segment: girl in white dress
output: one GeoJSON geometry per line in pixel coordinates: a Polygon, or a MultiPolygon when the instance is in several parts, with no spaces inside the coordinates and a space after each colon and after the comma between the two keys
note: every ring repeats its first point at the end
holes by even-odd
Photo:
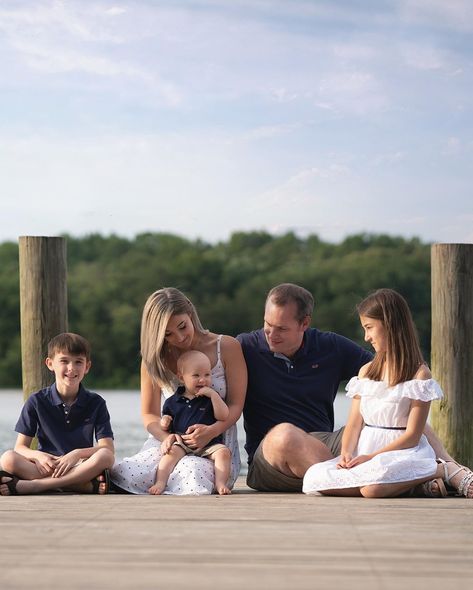
{"type": "Polygon", "coordinates": [[[428,416],[431,401],[442,397],[440,386],[432,377],[422,358],[416,331],[408,305],[401,295],[391,289],[380,289],[361,302],[357,308],[365,336],[376,352],[374,360],[362,367],[358,376],[351,379],[347,386],[347,396],[353,399],[350,414],[342,439],[341,455],[334,459],[311,466],[304,476],[303,491],[307,494],[321,493],[327,495],[377,497],[398,497],[416,486],[429,485],[429,495],[446,496],[444,481],[468,498],[473,497],[473,473],[452,461],[436,461],[435,453],[422,433],[428,416]]]}
{"type": "MultiPolygon", "coordinates": [[[[229,411],[228,419],[209,425],[196,425],[189,427],[188,433],[182,436],[184,443],[192,449],[199,449],[208,445],[209,441],[223,433],[224,443],[232,452],[231,476],[228,484],[231,489],[239,473],[240,463],[236,426],[244,405],[247,380],[247,370],[239,342],[232,337],[214,334],[203,328],[193,305],[183,293],[173,288],[163,288],[152,294],[144,306],[141,330],[141,413],[145,428],[149,433],[149,437],[140,451],[132,457],[127,457],[115,464],[111,472],[112,482],[118,487],[131,493],[140,494],[148,493],[155,481],[156,469],[161,457],[160,447],[162,442],[172,435],[160,427],[161,411],[164,399],[173,394],[177,386],[177,358],[190,349],[202,352],[210,359],[211,365],[212,386],[227,403],[229,411]]],[[[214,493],[214,473],[213,464],[209,459],[188,455],[180,461],[169,478],[164,494],[185,495],[201,495],[214,493]]]]}

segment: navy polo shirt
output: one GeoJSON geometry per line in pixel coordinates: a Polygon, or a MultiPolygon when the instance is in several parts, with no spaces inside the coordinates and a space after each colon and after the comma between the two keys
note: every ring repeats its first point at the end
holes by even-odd
{"type": "Polygon", "coordinates": [[[245,448],[248,454],[250,463],[259,444],[269,430],[277,424],[285,422],[291,423],[307,432],[324,431],[334,431],[334,413],[333,404],[341,381],[346,380],[357,374],[360,368],[372,359],[372,354],[348,339],[332,332],[322,332],[314,328],[310,328],[305,331],[302,345],[292,359],[271,352],[262,329],[237,336],[241,344],[248,370],[248,388],[243,412],[246,435],[245,448]]]}
{"type": "Polygon", "coordinates": [[[54,384],[30,396],[25,403],[14,431],[29,437],[38,436],[38,450],[58,456],[61,456],[73,450],[81,448],[88,448],[94,446],[94,433],[96,440],[107,438],[114,438],[110,423],[110,418],[105,401],[101,396],[85,389],[81,383],[76,400],[70,408],[65,405],[54,384]]]}
{"type": "MultiPolygon", "coordinates": [[[[211,399],[205,396],[201,396],[190,399],[184,397],[185,387],[181,386],[176,391],[171,397],[166,400],[163,406],[162,414],[170,415],[173,419],[171,426],[171,431],[178,434],[184,434],[189,426],[197,424],[211,425],[216,422],[212,403],[211,399]]],[[[223,442],[223,436],[219,435],[210,441],[207,446],[223,442]]]]}

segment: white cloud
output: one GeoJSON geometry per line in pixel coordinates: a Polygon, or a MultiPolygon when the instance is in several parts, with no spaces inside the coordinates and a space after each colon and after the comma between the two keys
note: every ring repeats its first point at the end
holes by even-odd
{"type": "Polygon", "coordinates": [[[17,4],[10,2],[5,2],[0,10],[0,27],[10,40],[21,39],[60,39],[67,44],[79,40],[89,42],[106,42],[117,43],[121,40],[110,28],[110,19],[106,18],[107,12],[96,8],[88,3],[83,3],[39,0],[35,2],[17,4]]]}
{"type": "MultiPolygon", "coordinates": [[[[255,212],[265,211],[265,218],[279,217],[284,219],[284,225],[292,222],[288,221],[294,217],[295,212],[297,217],[304,208],[308,212],[325,202],[329,194],[333,193],[333,186],[339,178],[349,175],[350,171],[346,165],[332,163],[322,167],[315,166],[297,171],[284,181],[278,185],[253,197],[251,210],[255,212]]],[[[297,224],[295,218],[293,223],[297,224]]]]}
{"type": "Polygon", "coordinates": [[[123,7],[118,7],[114,7],[108,8],[104,11],[106,15],[115,16],[119,16],[127,13],[127,9],[123,7]]]}
{"type": "Polygon", "coordinates": [[[81,5],[58,2],[42,2],[29,9],[20,9],[0,10],[0,30],[4,30],[6,47],[33,75],[37,72],[49,75],[54,80],[60,75],[82,74],[105,79],[116,78],[124,87],[137,85],[141,86],[143,95],[150,94],[158,106],[177,107],[182,101],[182,92],[178,85],[161,74],[158,69],[115,56],[111,48],[120,40],[108,27],[110,19],[107,15],[117,16],[124,13],[124,9],[109,9],[113,12],[91,7],[81,10],[81,5]]]}
{"type": "Polygon", "coordinates": [[[401,52],[408,66],[420,70],[432,71],[441,70],[459,73],[457,67],[451,63],[451,57],[445,52],[431,45],[427,45],[417,42],[406,43],[401,46],[401,52]]]}
{"type": "Polygon", "coordinates": [[[353,72],[341,72],[335,73],[321,80],[319,86],[319,90],[316,101],[317,105],[325,105],[335,111],[339,111],[363,115],[368,115],[372,113],[386,110],[389,106],[389,100],[383,91],[380,84],[373,74],[369,72],[355,71],[353,72]]]}
{"type": "MultiPolygon", "coordinates": [[[[465,2],[399,0],[388,3],[377,2],[256,0],[171,2],[137,0],[133,2],[102,0],[95,2],[45,0],[3,1],[0,6],[0,106],[4,115],[0,143],[0,190],[5,217],[4,231],[20,232],[47,227],[79,234],[88,231],[114,231],[128,235],[147,229],[173,231],[194,236],[223,238],[234,229],[269,228],[319,228],[324,237],[335,239],[353,231],[402,231],[403,226],[422,235],[448,234],[446,201],[459,210],[470,197],[471,176],[469,132],[471,125],[471,40],[461,33],[469,28],[469,7],[465,2]],[[74,203],[74,214],[67,216],[53,204],[74,203]]],[[[456,235],[471,235],[470,225],[461,231],[456,217],[456,235]]]]}
{"type": "Polygon", "coordinates": [[[463,149],[463,144],[461,139],[453,136],[448,138],[442,151],[443,154],[449,156],[454,156],[459,154],[463,149]]]}
{"type": "Polygon", "coordinates": [[[403,151],[396,151],[390,153],[380,154],[375,157],[371,163],[375,166],[382,166],[388,164],[388,165],[400,163],[404,161],[406,157],[406,153],[403,151]]]}
{"type": "Polygon", "coordinates": [[[460,31],[469,31],[473,30],[473,3],[469,0],[400,0],[400,13],[408,22],[419,23],[425,25],[433,25],[443,28],[450,27],[460,31]]]}
{"type": "Polygon", "coordinates": [[[288,135],[298,130],[303,126],[302,123],[295,123],[293,124],[286,124],[266,126],[257,127],[242,133],[230,135],[227,141],[229,144],[236,143],[244,143],[270,139],[288,135]]]}

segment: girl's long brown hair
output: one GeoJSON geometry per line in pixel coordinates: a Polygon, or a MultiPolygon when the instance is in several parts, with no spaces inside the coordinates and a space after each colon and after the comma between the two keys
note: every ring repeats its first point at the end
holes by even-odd
{"type": "Polygon", "coordinates": [[[389,385],[392,386],[408,380],[413,379],[419,368],[424,362],[420,348],[417,332],[410,310],[406,301],[399,293],[391,289],[384,288],[376,291],[364,299],[356,308],[359,315],[364,316],[381,321],[386,331],[387,343],[386,352],[377,352],[365,376],[370,379],[381,381],[387,364],[389,368],[389,385]]]}

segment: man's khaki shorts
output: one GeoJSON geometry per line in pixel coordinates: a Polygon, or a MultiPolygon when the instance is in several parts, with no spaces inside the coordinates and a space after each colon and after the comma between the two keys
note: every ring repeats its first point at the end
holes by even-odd
{"type": "MultiPolygon", "coordinates": [[[[302,479],[288,476],[280,472],[268,463],[263,455],[262,448],[262,443],[260,443],[248,468],[247,481],[247,485],[255,490],[267,492],[302,492],[302,479]]],[[[341,450],[341,442],[344,426],[335,432],[311,432],[310,434],[325,444],[329,449],[334,457],[339,455],[341,450]]]]}
{"type": "Polygon", "coordinates": [[[184,450],[187,455],[191,455],[203,457],[205,458],[210,456],[217,451],[223,448],[226,448],[226,446],[220,443],[217,443],[204,448],[197,451],[189,447],[183,443],[177,441],[172,444],[180,447],[184,450]]]}

